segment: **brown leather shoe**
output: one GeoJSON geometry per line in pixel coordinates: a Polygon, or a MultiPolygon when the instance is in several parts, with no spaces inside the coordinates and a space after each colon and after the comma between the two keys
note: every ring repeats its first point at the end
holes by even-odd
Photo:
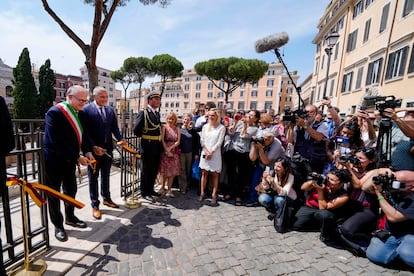
{"type": "Polygon", "coordinates": [[[100,212],[99,208],[93,208],[92,213],[92,214],[95,219],[100,220],[101,218],[101,210],[100,212]]]}
{"type": "Polygon", "coordinates": [[[103,204],[109,207],[114,208],[119,208],[119,206],[115,203],[112,201],[103,201],[103,204]]]}

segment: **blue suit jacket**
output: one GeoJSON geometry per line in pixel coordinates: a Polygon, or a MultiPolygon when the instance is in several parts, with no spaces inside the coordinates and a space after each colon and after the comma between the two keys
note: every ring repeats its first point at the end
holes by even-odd
{"type": "Polygon", "coordinates": [[[84,136],[87,141],[85,144],[88,152],[93,152],[93,147],[98,146],[103,148],[107,150],[110,155],[113,149],[112,133],[118,141],[123,138],[119,130],[117,119],[114,109],[110,106],[105,106],[106,119],[103,121],[94,102],[85,106],[81,115],[79,116],[83,126],[84,126],[84,136]]]}
{"type": "MultiPolygon", "coordinates": [[[[45,119],[44,151],[46,161],[49,165],[53,164],[57,166],[63,162],[76,162],[79,157],[81,149],[75,131],[61,110],[57,106],[53,106],[47,111],[45,119]]],[[[83,111],[79,111],[78,115],[79,117],[83,111]]],[[[84,144],[84,135],[82,139],[82,144],[84,144]]],[[[84,145],[82,145],[82,150],[84,149],[84,145]]]]}

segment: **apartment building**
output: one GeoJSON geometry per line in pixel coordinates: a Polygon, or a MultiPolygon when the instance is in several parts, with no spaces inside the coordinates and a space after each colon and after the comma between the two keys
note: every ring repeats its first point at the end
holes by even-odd
{"type": "Polygon", "coordinates": [[[319,31],[313,41],[316,46],[314,66],[312,77],[306,80],[306,94],[310,101],[317,104],[321,101],[324,91],[340,109],[342,113],[352,113],[361,105],[365,105],[364,98],[368,96],[393,96],[402,99],[402,107],[414,106],[414,95],[410,90],[414,85],[414,1],[410,0],[395,1],[383,0],[332,0],[326,9],[319,22],[318,27],[319,31]],[[331,33],[339,34],[338,40],[332,48],[327,44],[327,38],[331,33]],[[329,49],[331,49],[331,56],[329,57],[329,49]]]}
{"type": "Polygon", "coordinates": [[[1,58],[0,59],[0,96],[3,96],[8,107],[10,112],[12,111],[13,107],[13,86],[12,82],[13,76],[13,68],[7,65],[3,62],[1,58]]]}
{"type": "Polygon", "coordinates": [[[62,101],[66,100],[66,96],[67,90],[70,87],[74,85],[83,85],[83,81],[81,77],[80,76],[66,75],[55,73],[55,77],[56,79],[54,87],[56,91],[56,96],[55,103],[58,103],[62,101]]]}
{"type": "MultiPolygon", "coordinates": [[[[108,94],[108,105],[109,105],[115,108],[116,106],[115,84],[111,77],[110,76],[111,70],[100,67],[97,67],[98,71],[98,85],[105,88],[107,90],[108,94]]],[[[89,80],[88,71],[85,65],[80,68],[80,70],[81,76],[83,80],[83,86],[87,89],[89,89],[89,80]]]]}
{"type": "MultiPolygon", "coordinates": [[[[252,84],[248,83],[244,84],[228,96],[227,109],[234,110],[242,110],[257,109],[261,111],[270,111],[278,113],[283,112],[283,107],[292,105],[292,96],[294,92],[294,85],[287,75],[283,74],[284,69],[282,63],[271,63],[268,70],[262,78],[257,82],[252,84]]],[[[167,113],[174,112],[181,116],[186,113],[191,113],[199,103],[214,102],[218,108],[222,108],[225,103],[225,93],[215,86],[207,77],[198,75],[194,69],[185,69],[181,77],[171,80],[166,83],[161,102],[161,117],[164,119],[167,113]]],[[[159,81],[151,84],[151,90],[160,90],[161,84],[159,81]]],[[[291,75],[294,82],[300,77],[296,72],[292,72],[291,75]]],[[[224,82],[216,82],[217,86],[224,88],[224,82]]]]}

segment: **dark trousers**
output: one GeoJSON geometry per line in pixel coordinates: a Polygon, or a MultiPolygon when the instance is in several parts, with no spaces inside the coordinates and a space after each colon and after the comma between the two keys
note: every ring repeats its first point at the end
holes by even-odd
{"type": "Polygon", "coordinates": [[[296,214],[294,223],[292,229],[297,231],[310,230],[314,230],[315,226],[319,224],[321,235],[325,237],[330,236],[335,233],[336,223],[337,217],[332,211],[328,210],[321,210],[317,208],[313,208],[305,205],[300,208],[296,214]]]}
{"type": "Polygon", "coordinates": [[[375,230],[377,220],[377,216],[370,207],[366,207],[355,213],[353,215],[344,221],[341,225],[341,233],[347,238],[353,241],[364,241],[369,242],[371,237],[371,233],[375,230]]]}
{"type": "MultiPolygon", "coordinates": [[[[75,175],[76,163],[72,162],[61,162],[48,160],[46,163],[46,185],[55,190],[60,192],[61,188],[63,193],[73,198],[75,198],[77,190],[76,176],[75,175]]],[[[63,229],[63,218],[62,214],[60,210],[60,200],[52,196],[48,196],[48,206],[50,218],[55,227],[63,229]]],[[[74,220],[75,217],[74,212],[74,207],[66,203],[65,204],[65,216],[66,220],[74,220]]]]}
{"type": "Polygon", "coordinates": [[[230,195],[238,198],[242,198],[244,189],[245,187],[249,187],[252,179],[253,169],[253,165],[249,158],[249,152],[241,153],[235,150],[231,150],[225,153],[225,161],[227,166],[228,182],[226,193],[230,195]]]}
{"type": "Polygon", "coordinates": [[[96,160],[96,165],[95,170],[90,166],[88,166],[89,189],[91,201],[92,208],[99,208],[100,200],[99,202],[98,179],[100,174],[101,191],[101,195],[104,201],[111,201],[110,190],[109,186],[110,180],[110,172],[112,163],[112,159],[105,155],[102,156],[94,156],[96,160]]]}
{"type": "Polygon", "coordinates": [[[140,188],[142,197],[147,196],[154,194],[154,185],[158,172],[159,165],[160,161],[161,149],[161,142],[151,140],[141,139],[142,166],[141,179],[141,184],[140,188]]]}

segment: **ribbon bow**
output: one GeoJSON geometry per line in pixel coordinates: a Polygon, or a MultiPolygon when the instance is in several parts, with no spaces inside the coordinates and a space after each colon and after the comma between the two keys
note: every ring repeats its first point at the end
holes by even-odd
{"type": "Polygon", "coordinates": [[[78,201],[71,197],[61,193],[45,185],[33,182],[28,182],[21,178],[10,177],[6,182],[6,186],[18,185],[22,185],[23,191],[27,192],[38,207],[41,207],[42,204],[46,204],[47,201],[43,198],[39,191],[45,192],[47,194],[55,197],[62,200],[71,205],[75,207],[80,209],[85,206],[83,203],[78,201]]]}
{"type": "Polygon", "coordinates": [[[117,144],[121,146],[123,150],[132,154],[138,159],[142,158],[141,157],[141,155],[134,149],[128,146],[127,145],[125,141],[119,141],[117,144]]]}

